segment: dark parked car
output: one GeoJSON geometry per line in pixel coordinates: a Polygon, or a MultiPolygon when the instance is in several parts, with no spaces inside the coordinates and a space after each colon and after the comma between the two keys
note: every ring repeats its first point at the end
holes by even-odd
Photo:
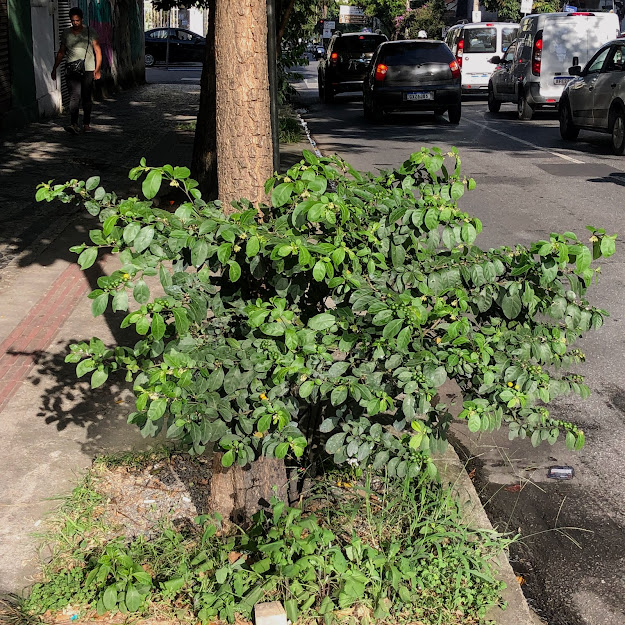
{"type": "Polygon", "coordinates": [[[619,156],[625,151],[625,43],[621,38],[606,44],[596,52],[583,69],[579,66],[569,67],[569,74],[576,77],[565,86],[560,102],[560,133],[564,140],[575,140],[582,128],[611,134],[612,151],[619,156]]]}
{"type": "Polygon", "coordinates": [[[336,33],[329,43],[326,55],[318,63],[318,77],[319,95],[322,101],[328,103],[333,101],[335,94],[350,91],[361,91],[363,80],[374,52],[380,43],[387,41],[387,37],[379,34],[363,33],[354,33],[344,34],[336,33]]]}
{"type": "Polygon", "coordinates": [[[382,43],[374,54],[363,85],[363,104],[365,118],[373,122],[381,121],[384,112],[393,111],[431,111],[441,115],[447,110],[451,124],[458,124],[461,117],[461,70],[449,47],[441,41],[418,39],[382,43]]]}
{"type": "Polygon", "coordinates": [[[150,68],[157,62],[165,62],[166,58],[167,39],[169,34],[169,62],[203,62],[206,42],[205,38],[188,30],[179,28],[157,28],[145,32],[145,65],[150,68]]]}

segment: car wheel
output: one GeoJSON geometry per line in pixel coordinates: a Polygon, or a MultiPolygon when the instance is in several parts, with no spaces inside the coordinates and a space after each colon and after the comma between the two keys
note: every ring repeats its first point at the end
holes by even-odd
{"type": "Polygon", "coordinates": [[[489,85],[488,90],[488,108],[490,112],[495,114],[499,112],[501,107],[501,102],[495,99],[494,91],[491,85],[489,85]]]}
{"type": "Polygon", "coordinates": [[[622,109],[617,109],[611,116],[611,133],[613,154],[622,155],[625,150],[625,111],[622,109]]]}
{"type": "Polygon", "coordinates": [[[569,100],[564,98],[560,103],[559,108],[560,134],[563,140],[572,141],[578,138],[580,130],[573,123],[569,100]]]}
{"type": "Polygon", "coordinates": [[[525,93],[521,92],[518,99],[518,118],[521,120],[531,120],[533,115],[533,110],[527,101],[525,93]]]}
{"type": "Polygon", "coordinates": [[[149,53],[145,53],[145,66],[148,67],[152,67],[155,63],[155,59],[153,55],[149,53]]]}
{"type": "Polygon", "coordinates": [[[459,104],[454,106],[453,106],[448,109],[448,114],[449,120],[451,124],[459,124],[461,117],[461,105],[459,104]]]}
{"type": "Polygon", "coordinates": [[[372,123],[381,123],[383,120],[383,112],[381,108],[373,101],[371,97],[365,96],[363,100],[363,108],[364,116],[366,120],[372,123]]]}
{"type": "Polygon", "coordinates": [[[445,111],[445,108],[440,108],[440,107],[434,109],[434,114],[437,115],[444,115],[445,111]]]}

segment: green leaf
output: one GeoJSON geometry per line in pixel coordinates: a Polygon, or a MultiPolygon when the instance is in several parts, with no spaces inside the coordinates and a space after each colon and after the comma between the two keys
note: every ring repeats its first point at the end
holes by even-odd
{"type": "Polygon", "coordinates": [[[140,231],[134,240],[133,245],[136,251],[140,253],[147,249],[152,242],[154,235],[154,230],[153,226],[144,226],[140,231]]]}
{"type": "Polygon", "coordinates": [[[157,420],[163,416],[166,410],[167,406],[167,398],[160,398],[153,400],[150,404],[147,415],[149,419],[153,420],[157,420]]]}
{"type": "Polygon", "coordinates": [[[464,186],[461,182],[455,181],[452,185],[450,193],[452,200],[458,200],[464,193],[464,186]]]}
{"type": "Polygon", "coordinates": [[[294,187],[294,183],[281,183],[274,188],[272,192],[271,198],[272,206],[277,207],[282,206],[288,202],[291,197],[294,187]]]}
{"type": "Polygon", "coordinates": [[[472,432],[478,432],[481,428],[481,418],[479,414],[474,412],[469,416],[468,423],[468,429],[472,432]]]}
{"type": "Polygon", "coordinates": [[[521,299],[518,293],[511,295],[508,293],[503,297],[502,304],[502,308],[505,315],[508,319],[515,319],[519,314],[522,308],[522,304],[521,299]]]}
{"type": "Polygon", "coordinates": [[[326,452],[331,455],[335,455],[343,445],[346,436],[346,432],[339,432],[330,437],[327,441],[325,445],[326,452]]]}
{"type": "Polygon", "coordinates": [[[85,188],[87,191],[91,191],[95,189],[99,186],[100,182],[100,177],[98,176],[93,176],[89,178],[88,178],[85,184],[85,188]]]}
{"type": "Polygon", "coordinates": [[[165,322],[162,316],[158,313],[153,313],[152,316],[151,330],[151,334],[156,341],[160,340],[164,336],[166,328],[165,322]]]}
{"type": "Polygon", "coordinates": [[[116,584],[115,582],[107,587],[103,594],[102,599],[105,609],[109,611],[113,610],[117,605],[117,597],[118,599],[116,584]]]}
{"type": "Polygon", "coordinates": [[[313,275],[314,279],[318,282],[322,281],[325,277],[326,273],[326,265],[322,260],[318,260],[313,269],[313,275]]]}
{"type": "Polygon", "coordinates": [[[308,322],[308,327],[314,330],[320,331],[328,329],[333,326],[337,322],[333,314],[327,313],[321,313],[311,318],[308,322]]]}
{"type": "MultiPolygon", "coordinates": [[[[222,460],[222,466],[227,467],[225,468],[232,466],[233,463],[235,458],[233,450],[229,450],[223,455],[222,460]]],[[[225,581],[225,576],[224,579],[225,581]]]]}
{"type": "Polygon", "coordinates": [[[174,308],[172,311],[174,317],[177,334],[181,336],[187,333],[189,326],[189,321],[185,310],[181,308],[174,308]]]}
{"type": "Polygon", "coordinates": [[[162,179],[162,175],[160,171],[155,169],[151,169],[148,173],[142,184],[142,189],[144,196],[148,199],[154,198],[159,191],[161,186],[162,179]]]}
{"type": "Polygon", "coordinates": [[[384,328],[382,334],[384,339],[389,339],[395,337],[399,333],[402,328],[404,321],[403,319],[394,319],[387,324],[384,328]]]}
{"type": "Polygon", "coordinates": [[[576,268],[579,273],[583,272],[589,268],[591,264],[592,260],[592,256],[591,252],[587,246],[582,245],[580,251],[577,256],[576,264],[576,268]]]}
{"type": "Polygon", "coordinates": [[[140,279],[135,285],[133,291],[133,296],[136,301],[140,304],[145,304],[149,301],[150,297],[150,292],[149,288],[143,279],[140,279]]]}
{"type": "Polygon", "coordinates": [[[127,311],[129,306],[128,294],[125,289],[114,292],[112,303],[112,308],[113,312],[120,311],[127,311]]]}
{"type": "Polygon", "coordinates": [[[285,457],[288,452],[289,448],[289,443],[285,442],[277,445],[274,451],[274,456],[279,459],[281,459],[285,457]]]}
{"type": "Polygon", "coordinates": [[[88,247],[80,254],[77,261],[82,270],[84,270],[92,266],[97,259],[98,251],[98,247],[88,247]]]}
{"type": "Polygon", "coordinates": [[[256,235],[247,240],[246,247],[246,256],[249,258],[253,257],[257,255],[260,249],[260,240],[256,235]]]}
{"type": "Polygon", "coordinates": [[[231,260],[228,262],[229,268],[229,280],[234,283],[238,281],[241,276],[242,271],[241,267],[237,261],[231,260]]]}
{"type": "Polygon", "coordinates": [[[129,612],[136,612],[141,606],[143,602],[143,599],[132,582],[129,582],[126,588],[125,597],[125,605],[129,612]]]}
{"type": "Polygon", "coordinates": [[[332,405],[336,406],[340,405],[346,401],[348,395],[348,391],[347,386],[341,385],[333,389],[330,400],[332,405]]]}
{"type": "Polygon", "coordinates": [[[315,386],[315,382],[311,380],[307,380],[300,386],[299,390],[299,394],[301,398],[307,398],[312,392],[315,386]]]}
{"type": "Polygon", "coordinates": [[[600,249],[601,249],[602,256],[606,258],[609,257],[615,253],[615,241],[614,237],[608,236],[604,236],[601,241],[600,249]]]}
{"type": "Polygon", "coordinates": [[[103,384],[108,378],[108,373],[105,369],[101,370],[97,369],[92,375],[91,380],[91,388],[97,388],[103,384]]]}
{"type": "Polygon", "coordinates": [[[412,339],[412,331],[410,327],[406,327],[401,330],[397,337],[397,348],[401,350],[405,349],[410,343],[412,339]]]}
{"type": "Polygon", "coordinates": [[[108,304],[109,294],[110,293],[106,292],[101,294],[93,300],[91,308],[92,310],[92,316],[96,317],[104,313],[108,304]]]}
{"type": "Polygon", "coordinates": [[[83,360],[77,364],[76,370],[76,374],[78,378],[82,377],[84,375],[89,372],[94,370],[96,367],[94,360],[92,358],[88,358],[83,360]]]}
{"type": "Polygon", "coordinates": [[[299,615],[298,603],[296,599],[288,599],[284,601],[284,606],[286,613],[287,618],[292,622],[290,623],[295,623],[299,615]]]}
{"type": "Polygon", "coordinates": [[[285,345],[289,350],[294,351],[298,348],[299,344],[297,336],[297,332],[294,328],[288,327],[285,330],[285,345]]]}

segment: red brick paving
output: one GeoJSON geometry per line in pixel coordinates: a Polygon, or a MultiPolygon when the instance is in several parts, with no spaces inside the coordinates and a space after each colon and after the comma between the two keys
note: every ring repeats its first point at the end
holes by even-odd
{"type": "Polygon", "coordinates": [[[77,264],[70,264],[11,333],[0,345],[0,413],[5,408],[29,374],[35,363],[36,354],[47,349],[61,326],[73,310],[75,305],[91,287],[77,264]]]}

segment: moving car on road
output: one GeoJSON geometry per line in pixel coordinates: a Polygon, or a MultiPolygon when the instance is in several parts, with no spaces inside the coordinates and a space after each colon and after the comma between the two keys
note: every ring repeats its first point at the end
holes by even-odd
{"type": "Polygon", "coordinates": [[[419,39],[381,43],[373,57],[363,85],[363,104],[365,118],[373,122],[381,121],[384,112],[393,111],[432,111],[437,114],[442,114],[447,110],[451,124],[458,124],[461,117],[461,73],[458,63],[448,46],[440,41],[419,39]]]}
{"type": "Polygon", "coordinates": [[[572,65],[583,65],[601,45],[617,36],[619,31],[619,17],[614,13],[571,12],[535,14],[524,17],[520,22],[517,39],[508,49],[502,58],[496,55],[491,58],[491,63],[498,65],[491,77],[488,87],[488,109],[496,114],[503,102],[517,103],[519,120],[530,120],[537,109],[557,107],[564,87],[571,79],[567,69],[572,65]]]}
{"type": "Polygon", "coordinates": [[[569,74],[574,77],[565,88],[560,101],[560,134],[564,140],[575,140],[582,128],[611,134],[613,152],[620,156],[625,150],[625,40],[617,39],[606,44],[596,53],[583,69],[579,65],[569,68],[569,74]]]}
{"type": "Polygon", "coordinates": [[[450,27],[444,40],[455,56],[462,73],[462,89],[464,93],[476,93],[487,89],[490,76],[495,68],[489,61],[493,55],[503,55],[517,34],[519,24],[503,22],[482,22],[461,24],[450,27]]]}
{"type": "Polygon", "coordinates": [[[338,32],[332,37],[325,56],[320,59],[318,66],[318,80],[319,96],[322,101],[329,103],[333,101],[336,93],[362,90],[363,80],[374,52],[380,43],[387,41],[387,37],[381,34],[363,33],[356,33],[342,34],[338,32]]]}
{"type": "Polygon", "coordinates": [[[178,28],[157,28],[145,32],[145,67],[151,67],[157,62],[166,62],[167,42],[169,36],[169,62],[203,62],[206,42],[205,38],[189,30],[178,28]]]}

